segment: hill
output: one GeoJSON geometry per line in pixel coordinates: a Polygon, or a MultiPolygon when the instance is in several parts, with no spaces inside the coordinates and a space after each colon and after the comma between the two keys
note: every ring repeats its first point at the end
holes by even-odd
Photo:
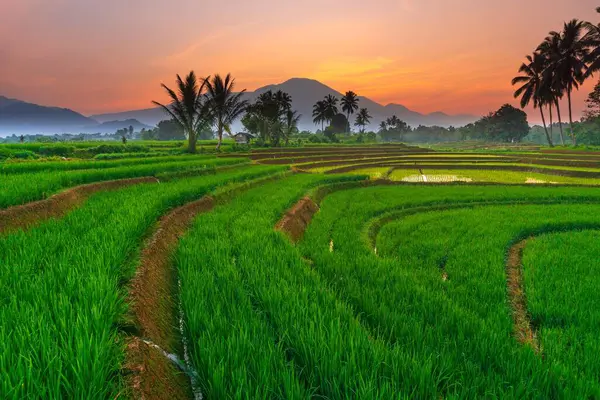
{"type": "MultiPolygon", "coordinates": [[[[293,108],[301,114],[300,129],[313,130],[317,128],[312,121],[312,108],[315,102],[330,94],[340,98],[343,94],[316,80],[304,78],[292,78],[280,84],[267,85],[252,92],[247,92],[245,98],[251,101],[255,100],[260,94],[270,90],[274,91],[281,90],[290,94],[293,99],[293,108]]],[[[367,108],[373,117],[370,128],[375,130],[381,121],[394,115],[413,126],[423,125],[430,126],[436,125],[447,127],[452,125],[456,127],[465,125],[478,119],[478,117],[471,115],[450,115],[440,112],[424,114],[411,110],[404,106],[397,104],[382,105],[364,96],[360,96],[359,106],[367,108]]],[[[147,125],[156,125],[159,121],[168,118],[160,108],[149,108],[145,109],[115,113],[94,115],[90,117],[100,122],[123,119],[134,118],[147,125]]],[[[234,129],[241,129],[241,124],[237,123],[234,129]]]]}

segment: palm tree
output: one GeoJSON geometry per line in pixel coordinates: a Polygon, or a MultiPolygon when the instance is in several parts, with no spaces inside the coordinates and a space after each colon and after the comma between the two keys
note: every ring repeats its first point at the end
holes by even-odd
{"type": "Polygon", "coordinates": [[[383,132],[387,131],[388,127],[387,123],[386,121],[382,121],[379,126],[380,133],[381,132],[383,132]]]}
{"type": "Polygon", "coordinates": [[[221,147],[223,131],[226,131],[231,134],[230,126],[246,109],[248,102],[242,99],[245,89],[238,93],[234,93],[235,81],[228,73],[224,80],[218,73],[211,79],[207,79],[206,82],[208,103],[217,128],[218,139],[217,150],[221,147]]]}
{"type": "Polygon", "coordinates": [[[352,131],[351,130],[350,125],[350,118],[353,113],[359,108],[358,104],[359,100],[357,94],[352,91],[347,91],[341,100],[342,110],[347,113],[348,127],[348,132],[352,131]]]}
{"type": "Polygon", "coordinates": [[[523,84],[514,93],[514,98],[521,97],[520,104],[523,109],[533,100],[533,108],[540,108],[540,111],[547,140],[550,146],[553,147],[552,139],[548,132],[543,107],[546,103],[546,98],[543,97],[544,91],[548,92],[547,88],[542,87],[544,67],[544,58],[538,53],[534,53],[533,56],[526,56],[527,62],[522,64],[518,71],[524,74],[513,78],[512,85],[523,84]]]}
{"type": "Polygon", "coordinates": [[[324,130],[324,122],[327,121],[327,106],[325,102],[326,101],[319,101],[313,106],[313,110],[312,114],[313,118],[313,122],[318,125],[320,122],[322,126],[321,132],[322,131],[324,130]]]}
{"type": "MultiPolygon", "coordinates": [[[[584,22],[584,26],[588,31],[582,40],[583,40],[584,45],[590,48],[590,52],[588,56],[589,66],[586,75],[586,79],[593,73],[600,70],[600,24],[596,25],[589,22],[584,22]]],[[[600,6],[595,10],[600,14],[600,6]]]]}
{"type": "Polygon", "coordinates": [[[576,146],[576,139],[573,132],[572,109],[572,105],[571,96],[573,89],[578,89],[580,84],[584,81],[587,70],[586,61],[588,57],[588,51],[583,40],[584,22],[574,19],[564,24],[563,31],[559,34],[552,32],[549,34],[554,37],[559,36],[559,53],[555,55],[548,67],[554,72],[554,80],[559,82],[563,92],[566,92],[568,101],[570,130],[573,143],[576,146]]]}
{"type": "Polygon", "coordinates": [[[386,125],[389,127],[396,127],[401,121],[396,115],[392,115],[394,116],[388,118],[386,121],[386,125]]]}
{"type": "MultiPolygon", "coordinates": [[[[544,58],[544,66],[543,81],[542,85],[550,106],[550,114],[552,104],[556,106],[561,142],[563,146],[565,145],[562,121],[560,107],[560,100],[562,99],[564,91],[563,82],[557,78],[555,71],[552,67],[561,56],[561,41],[560,34],[556,32],[550,32],[549,36],[545,38],[544,42],[539,46],[537,50],[544,58]]],[[[552,131],[552,114],[551,116],[551,133],[552,131]]]]}
{"type": "Polygon", "coordinates": [[[357,115],[355,123],[355,126],[360,126],[361,128],[361,133],[364,133],[365,129],[365,126],[369,124],[372,117],[369,113],[369,111],[365,108],[361,108],[357,115]]]}
{"type": "Polygon", "coordinates": [[[280,106],[282,110],[284,113],[291,110],[292,104],[292,96],[287,93],[280,90],[278,90],[274,95],[276,101],[280,106]]]}
{"type": "Polygon", "coordinates": [[[167,93],[171,101],[171,105],[164,105],[154,100],[152,103],[160,107],[169,114],[173,121],[179,125],[188,139],[188,152],[192,153],[196,153],[196,142],[197,138],[196,134],[198,127],[205,123],[210,117],[207,107],[205,105],[203,93],[209,78],[202,79],[200,85],[193,70],[183,80],[178,74],[176,80],[178,93],[168,87],[164,84],[161,85],[167,93]]]}
{"type": "Polygon", "coordinates": [[[298,123],[301,117],[301,116],[297,111],[287,110],[285,115],[285,119],[283,129],[283,135],[285,142],[286,147],[289,142],[289,138],[294,134],[298,133],[298,123]]]}
{"type": "Polygon", "coordinates": [[[325,107],[326,113],[325,111],[326,121],[330,124],[333,118],[333,117],[339,113],[337,106],[338,100],[336,97],[330,94],[330,95],[325,96],[324,103],[325,101],[325,107]]]}

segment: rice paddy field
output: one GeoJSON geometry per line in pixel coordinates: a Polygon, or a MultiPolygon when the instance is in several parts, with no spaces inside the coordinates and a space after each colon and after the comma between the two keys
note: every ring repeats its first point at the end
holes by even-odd
{"type": "MultiPolygon", "coordinates": [[[[142,147],[121,149],[99,157],[80,143],[80,157],[50,157],[29,146],[38,156],[27,160],[10,156],[0,163],[0,398],[5,399],[506,399],[600,399],[599,273],[600,244],[600,152],[515,146],[454,145],[435,149],[400,145],[302,147],[191,155],[172,152],[182,144],[146,144],[142,147]]],[[[4,155],[23,150],[4,145],[4,155]]]]}

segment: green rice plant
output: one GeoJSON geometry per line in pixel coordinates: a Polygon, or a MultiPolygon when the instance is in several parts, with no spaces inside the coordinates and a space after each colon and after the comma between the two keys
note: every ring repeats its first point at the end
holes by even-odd
{"type": "Polygon", "coordinates": [[[600,369],[600,342],[597,337],[597,328],[600,323],[600,316],[596,306],[600,300],[600,295],[597,289],[599,282],[598,260],[600,256],[599,240],[600,230],[584,230],[540,235],[527,242],[523,255],[524,286],[533,326],[535,327],[544,356],[548,361],[575,375],[592,388],[598,388],[597,376],[600,369]]]}
{"type": "Polygon", "coordinates": [[[59,220],[50,220],[26,232],[20,231],[0,238],[0,391],[3,399],[41,398],[48,399],[102,399],[119,397],[125,390],[120,375],[123,360],[124,344],[119,329],[127,310],[125,284],[133,274],[134,260],[145,236],[155,225],[159,217],[169,209],[197,199],[224,185],[247,181],[282,171],[281,167],[254,166],[212,175],[158,184],[141,184],[117,191],[95,194],[81,207],[59,220]]]}
{"type": "Polygon", "coordinates": [[[347,304],[336,297],[321,278],[301,258],[299,253],[282,234],[273,231],[273,226],[286,208],[315,185],[337,181],[314,175],[297,175],[246,192],[210,213],[199,216],[194,226],[182,241],[176,259],[181,282],[181,297],[193,364],[198,372],[203,394],[210,398],[362,398],[385,399],[397,397],[399,393],[424,397],[433,397],[432,376],[438,373],[429,361],[417,366],[410,358],[386,349],[384,342],[373,338],[347,304]]]}
{"type": "MultiPolygon", "coordinates": [[[[490,397],[515,398],[567,398],[598,397],[600,388],[598,384],[581,377],[575,365],[562,368],[537,356],[528,348],[517,343],[513,337],[513,325],[507,299],[505,257],[508,246],[519,238],[549,230],[600,227],[600,219],[591,214],[600,200],[594,189],[566,188],[449,186],[445,187],[400,186],[396,187],[371,187],[334,193],[325,198],[301,245],[304,256],[312,260],[315,269],[332,287],[335,293],[350,304],[368,327],[392,349],[420,364],[433,360],[436,370],[443,372],[433,388],[442,397],[471,398],[490,397]],[[373,249],[367,230],[374,218],[383,220],[373,249]],[[390,218],[385,217],[391,210],[397,210],[390,218]],[[456,205],[463,208],[442,210],[456,205]]],[[[580,344],[594,348],[594,344],[581,340],[580,344]]]]}
{"type": "Polygon", "coordinates": [[[62,189],[82,184],[117,179],[152,176],[162,173],[190,170],[201,170],[242,163],[247,160],[241,159],[198,158],[185,161],[160,162],[147,164],[143,163],[111,168],[90,169],[54,172],[39,172],[27,174],[0,175],[0,208],[7,207],[45,198],[62,189]]]}
{"type": "Polygon", "coordinates": [[[90,169],[112,168],[131,165],[135,166],[137,165],[161,163],[169,162],[173,161],[178,162],[188,161],[207,160],[214,159],[214,156],[200,156],[196,155],[192,156],[179,156],[171,155],[163,157],[163,156],[154,156],[140,159],[136,158],[119,158],[103,160],[80,160],[58,161],[44,161],[12,162],[0,164],[0,174],[15,174],[48,171],[48,172],[90,169]]]}

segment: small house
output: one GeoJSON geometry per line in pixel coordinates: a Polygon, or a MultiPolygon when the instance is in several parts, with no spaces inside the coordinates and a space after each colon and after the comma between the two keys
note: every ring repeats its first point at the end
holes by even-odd
{"type": "Polygon", "coordinates": [[[254,138],[254,135],[244,132],[240,132],[232,136],[237,144],[248,144],[250,143],[250,139],[254,138]]]}

